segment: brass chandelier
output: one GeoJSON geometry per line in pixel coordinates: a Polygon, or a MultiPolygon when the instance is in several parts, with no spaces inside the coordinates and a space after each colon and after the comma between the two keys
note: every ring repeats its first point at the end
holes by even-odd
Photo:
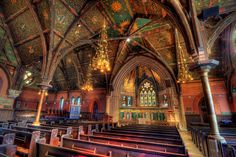
{"type": "Polygon", "coordinates": [[[179,33],[176,28],[175,30],[176,46],[177,55],[178,71],[178,78],[177,83],[185,83],[189,81],[193,80],[193,78],[190,72],[189,73],[188,60],[187,61],[186,56],[182,46],[181,45],[179,37],[179,33]]]}
{"type": "Polygon", "coordinates": [[[91,71],[92,71],[91,63],[90,63],[87,71],[86,78],[86,79],[82,87],[82,90],[87,91],[92,91],[93,89],[93,84],[92,75],[91,71]]]}
{"type": "Polygon", "coordinates": [[[104,23],[103,28],[102,28],[100,36],[100,40],[98,41],[98,45],[96,49],[96,53],[94,57],[93,58],[92,62],[92,66],[94,70],[100,70],[100,72],[105,73],[110,71],[111,70],[110,63],[108,55],[108,38],[105,22],[104,23]]]}

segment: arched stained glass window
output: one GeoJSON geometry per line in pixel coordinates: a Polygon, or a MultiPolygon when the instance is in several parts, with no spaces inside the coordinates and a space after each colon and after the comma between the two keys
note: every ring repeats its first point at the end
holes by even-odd
{"type": "Polygon", "coordinates": [[[155,106],[156,104],[156,93],[154,89],[154,87],[152,83],[146,80],[141,84],[139,95],[140,99],[140,106],[155,106]]]}
{"type": "Polygon", "coordinates": [[[71,101],[71,105],[75,105],[75,100],[74,96],[72,96],[71,101]]]}
{"type": "Polygon", "coordinates": [[[60,109],[63,110],[64,103],[64,99],[65,98],[61,97],[60,102],[60,109]]]}
{"type": "Polygon", "coordinates": [[[81,105],[81,99],[82,98],[78,97],[76,99],[76,105],[81,105]]]}

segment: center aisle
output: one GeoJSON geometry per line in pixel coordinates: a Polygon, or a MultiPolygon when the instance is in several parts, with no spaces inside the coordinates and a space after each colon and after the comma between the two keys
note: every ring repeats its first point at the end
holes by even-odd
{"type": "Polygon", "coordinates": [[[183,141],[188,152],[190,157],[204,157],[204,156],[200,150],[199,152],[199,150],[193,142],[191,138],[191,134],[189,132],[185,131],[179,131],[181,137],[183,141]]]}

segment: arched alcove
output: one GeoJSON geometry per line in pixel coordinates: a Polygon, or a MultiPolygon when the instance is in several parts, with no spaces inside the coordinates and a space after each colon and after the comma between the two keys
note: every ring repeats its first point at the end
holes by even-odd
{"type": "Polygon", "coordinates": [[[119,121],[119,109],[120,105],[119,101],[121,96],[120,93],[121,93],[123,80],[127,74],[128,74],[134,69],[138,66],[144,66],[154,71],[159,75],[161,79],[160,84],[164,87],[162,88],[167,88],[168,92],[170,92],[172,96],[171,98],[172,110],[173,112],[172,117],[167,117],[167,119],[171,119],[176,122],[180,121],[179,120],[179,113],[177,105],[178,107],[178,98],[177,96],[178,92],[178,88],[175,82],[176,79],[171,70],[168,69],[168,66],[165,66],[161,61],[155,60],[149,57],[143,56],[136,56],[123,65],[112,81],[113,91],[111,92],[111,96],[107,102],[107,113],[113,117],[113,121],[119,121]]]}

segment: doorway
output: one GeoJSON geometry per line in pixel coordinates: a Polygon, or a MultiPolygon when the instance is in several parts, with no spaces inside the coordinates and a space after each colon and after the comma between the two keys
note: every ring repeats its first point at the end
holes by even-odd
{"type": "Polygon", "coordinates": [[[208,117],[207,106],[207,101],[206,103],[204,96],[200,101],[199,105],[201,122],[204,123],[209,123],[208,117]]]}
{"type": "Polygon", "coordinates": [[[95,120],[98,120],[98,106],[97,102],[94,102],[93,109],[93,117],[91,117],[95,120]]]}

